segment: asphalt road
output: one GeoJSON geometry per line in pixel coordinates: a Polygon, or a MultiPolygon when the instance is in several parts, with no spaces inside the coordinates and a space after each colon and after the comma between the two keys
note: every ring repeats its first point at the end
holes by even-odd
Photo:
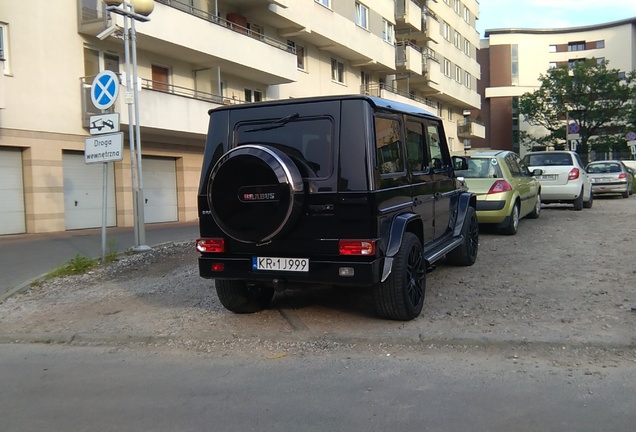
{"type": "MultiPolygon", "coordinates": [[[[77,254],[86,257],[96,258],[101,257],[102,251],[101,229],[70,231],[42,234],[32,234],[5,236],[0,236],[0,302],[9,293],[36,278],[66,263],[77,254]]],[[[198,235],[198,221],[181,223],[146,224],[146,242],[149,247],[168,242],[194,240],[198,235]]],[[[113,250],[119,253],[123,252],[134,246],[134,236],[132,228],[108,228],[107,233],[107,251],[112,246],[113,250]]]]}
{"type": "Polygon", "coordinates": [[[3,431],[225,431],[229,432],[332,431],[516,431],[633,431],[636,421],[633,368],[609,369],[599,374],[573,370],[542,358],[507,356],[501,353],[435,351],[405,352],[379,349],[365,353],[340,351],[309,355],[291,352],[284,355],[245,352],[227,355],[122,349],[33,345],[4,345],[2,349],[0,417],[3,431]]]}

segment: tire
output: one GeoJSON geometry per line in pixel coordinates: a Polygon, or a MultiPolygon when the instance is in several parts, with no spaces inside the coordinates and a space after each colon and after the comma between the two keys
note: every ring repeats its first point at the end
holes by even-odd
{"type": "Polygon", "coordinates": [[[225,234],[234,239],[246,243],[262,243],[267,242],[281,235],[297,221],[302,209],[304,194],[302,176],[292,159],[281,150],[262,145],[242,145],[231,150],[221,157],[212,170],[209,179],[207,197],[212,216],[219,227],[225,234]]]}
{"type": "Polygon", "coordinates": [[[527,218],[534,219],[535,219],[539,218],[541,210],[541,199],[540,192],[537,196],[537,200],[532,212],[527,215],[527,218]]]}
{"type": "Polygon", "coordinates": [[[502,232],[507,235],[514,235],[517,233],[520,219],[520,215],[519,204],[515,203],[511,212],[508,225],[502,229],[502,232]]]}
{"type": "Polygon", "coordinates": [[[629,198],[630,195],[628,190],[626,190],[626,191],[622,193],[622,197],[625,198],[629,198]]]}
{"type": "Polygon", "coordinates": [[[446,254],[446,260],[448,264],[458,266],[469,266],[475,263],[477,257],[479,244],[479,227],[478,222],[474,208],[468,207],[461,233],[464,239],[463,243],[458,247],[446,254]]]}
{"type": "Polygon", "coordinates": [[[573,201],[574,210],[579,211],[583,209],[583,198],[584,190],[582,187],[579,197],[573,201]]]}
{"type": "Polygon", "coordinates": [[[274,294],[274,288],[249,284],[245,281],[237,280],[215,280],[217,295],[222,305],[227,309],[233,312],[241,314],[258,312],[266,308],[270,303],[274,294]]]}
{"type": "Polygon", "coordinates": [[[406,321],[414,319],[421,313],[425,295],[425,268],[422,244],[418,237],[413,233],[405,232],[399,251],[394,258],[392,271],[388,278],[374,287],[373,293],[374,303],[377,315],[386,319],[406,321]]]}
{"type": "Polygon", "coordinates": [[[593,204],[594,197],[592,192],[590,192],[590,196],[589,200],[583,203],[583,207],[587,209],[588,209],[592,208],[593,204]]]}

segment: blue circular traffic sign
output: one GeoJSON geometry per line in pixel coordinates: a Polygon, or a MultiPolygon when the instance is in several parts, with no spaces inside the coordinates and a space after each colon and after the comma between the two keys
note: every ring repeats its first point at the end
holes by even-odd
{"type": "Polygon", "coordinates": [[[92,83],[91,94],[91,99],[95,107],[99,109],[106,109],[113,105],[117,97],[119,89],[119,84],[117,75],[109,69],[98,74],[94,79],[92,83]]]}
{"type": "Polygon", "coordinates": [[[636,140],[636,132],[628,132],[626,136],[627,141],[632,141],[636,140]]]}
{"type": "Polygon", "coordinates": [[[578,123],[574,122],[568,124],[568,133],[571,134],[576,134],[579,132],[580,128],[578,123]]]}

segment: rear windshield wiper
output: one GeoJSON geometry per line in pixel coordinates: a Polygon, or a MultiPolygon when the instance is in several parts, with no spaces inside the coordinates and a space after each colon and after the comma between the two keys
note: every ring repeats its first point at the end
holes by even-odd
{"type": "Polygon", "coordinates": [[[244,132],[253,132],[258,131],[269,130],[281,127],[287,123],[300,117],[299,112],[291,115],[284,117],[274,121],[270,124],[266,126],[259,127],[247,130],[244,132]]]}

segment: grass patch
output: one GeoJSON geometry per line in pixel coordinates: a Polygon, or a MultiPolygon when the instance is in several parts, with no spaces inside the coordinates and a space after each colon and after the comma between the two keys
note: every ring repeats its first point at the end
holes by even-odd
{"type": "Polygon", "coordinates": [[[82,274],[88,272],[97,265],[97,260],[83,256],[77,254],[65,264],[53,270],[46,275],[44,279],[47,280],[57,277],[65,276],[82,274]]]}

